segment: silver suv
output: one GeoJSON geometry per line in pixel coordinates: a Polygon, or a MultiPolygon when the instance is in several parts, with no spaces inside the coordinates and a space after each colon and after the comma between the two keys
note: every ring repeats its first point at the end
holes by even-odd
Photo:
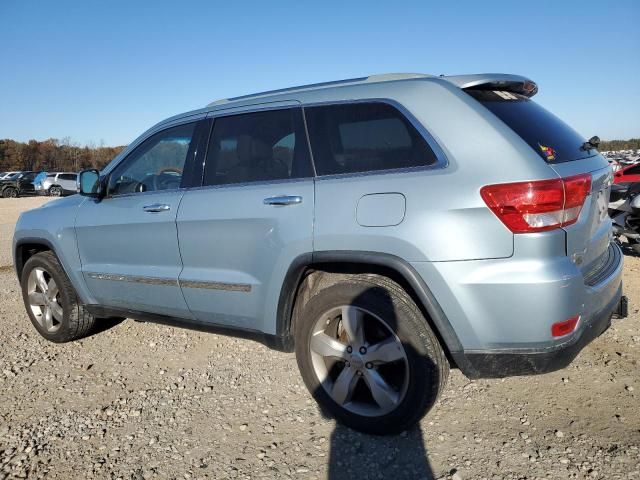
{"type": "Polygon", "coordinates": [[[102,171],[82,171],[79,180],[79,194],[22,214],[14,236],[15,263],[29,317],[41,336],[62,343],[86,335],[101,317],[121,316],[246,337],[283,351],[295,351],[304,381],[322,408],[356,430],[382,434],[402,431],[420,419],[433,406],[446,383],[450,365],[472,378],[543,373],[567,366],[580,350],[608,327],[613,312],[624,315],[621,275],[623,264],[621,252],[611,240],[611,224],[606,211],[613,171],[592,144],[532,100],[538,86],[529,79],[513,75],[489,74],[446,77],[394,74],[304,86],[221,100],[161,122],[143,134],[102,171]]]}
{"type": "Polygon", "coordinates": [[[77,174],[69,172],[55,172],[51,173],[47,173],[46,178],[40,183],[35,186],[36,193],[52,196],[62,196],[74,194],[77,192],[77,174]]]}

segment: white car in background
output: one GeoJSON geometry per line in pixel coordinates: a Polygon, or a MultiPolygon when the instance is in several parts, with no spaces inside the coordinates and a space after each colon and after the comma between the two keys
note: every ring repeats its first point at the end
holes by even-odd
{"type": "Polygon", "coordinates": [[[75,194],[77,190],[76,183],[78,174],[70,172],[53,172],[47,174],[46,178],[39,184],[35,186],[37,193],[42,195],[55,196],[62,196],[75,194]]]}
{"type": "Polygon", "coordinates": [[[10,172],[4,172],[0,173],[0,180],[8,179],[10,177],[17,173],[20,173],[17,171],[12,171],[10,172]]]}

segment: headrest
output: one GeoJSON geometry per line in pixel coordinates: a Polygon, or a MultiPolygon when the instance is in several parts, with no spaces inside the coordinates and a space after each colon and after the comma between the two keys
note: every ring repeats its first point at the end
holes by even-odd
{"type": "Polygon", "coordinates": [[[238,158],[241,163],[247,163],[254,159],[267,158],[271,157],[272,153],[272,149],[264,142],[249,135],[240,135],[237,139],[237,152],[238,158]]]}

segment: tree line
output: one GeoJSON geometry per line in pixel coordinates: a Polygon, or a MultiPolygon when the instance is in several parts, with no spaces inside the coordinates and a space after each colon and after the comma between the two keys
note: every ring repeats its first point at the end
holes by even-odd
{"type": "Polygon", "coordinates": [[[88,168],[94,168],[101,169],[112,159],[125,148],[125,146],[109,147],[102,144],[98,146],[91,144],[82,147],[67,137],[61,140],[52,138],[43,141],[31,140],[27,142],[19,142],[9,139],[0,139],[0,171],[21,171],[25,170],[38,171],[66,171],[75,172],[88,168]]]}
{"type": "Polygon", "coordinates": [[[601,141],[597,150],[604,151],[632,150],[640,149],[640,138],[632,138],[627,140],[617,140],[601,141]]]}
{"type": "MultiPolygon", "coordinates": [[[[31,140],[27,142],[19,142],[9,139],[0,139],[0,171],[19,171],[23,170],[40,171],[71,171],[75,172],[88,168],[94,168],[101,169],[112,159],[126,147],[124,146],[109,147],[102,144],[98,145],[91,144],[83,146],[71,141],[68,136],[60,140],[52,138],[43,141],[31,140]]],[[[599,151],[631,150],[640,149],[640,137],[626,140],[617,140],[601,141],[599,151]]]]}

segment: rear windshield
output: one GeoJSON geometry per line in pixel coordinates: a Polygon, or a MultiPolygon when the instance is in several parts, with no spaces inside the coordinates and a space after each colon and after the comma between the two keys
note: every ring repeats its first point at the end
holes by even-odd
{"type": "Polygon", "coordinates": [[[499,118],[527,143],[548,163],[562,163],[587,158],[597,153],[595,149],[585,150],[580,148],[585,141],[579,134],[557,117],[527,97],[514,93],[502,91],[476,90],[466,90],[468,94],[475,98],[499,118]]]}

